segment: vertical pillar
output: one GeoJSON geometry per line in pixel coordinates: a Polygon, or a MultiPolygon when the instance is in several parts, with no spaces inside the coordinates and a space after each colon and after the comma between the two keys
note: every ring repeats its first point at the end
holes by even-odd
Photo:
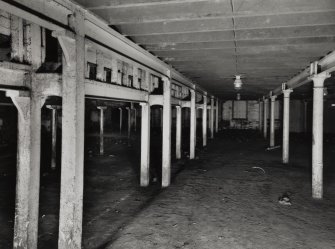
{"type": "Polygon", "coordinates": [[[260,132],[262,132],[263,126],[263,103],[260,99],[259,102],[259,128],[260,132]]]}
{"type": "Polygon", "coordinates": [[[75,35],[69,35],[65,32],[55,32],[54,35],[57,36],[63,51],[62,90],[62,159],[60,197],[59,226],[58,249],[81,249],[82,225],[83,197],[83,185],[84,145],[85,102],[85,86],[84,82],[85,60],[84,17],[82,13],[76,10],[74,14],[69,17],[69,23],[71,28],[75,31],[75,35]]]}
{"type": "MultiPolygon", "coordinates": [[[[41,109],[45,102],[46,97],[41,95],[33,90],[31,96],[31,140],[30,154],[31,159],[30,182],[30,187],[29,206],[30,210],[29,215],[28,238],[28,248],[37,248],[38,234],[38,227],[39,207],[40,173],[41,142],[41,109]]],[[[34,77],[33,76],[32,85],[32,89],[37,88],[38,82],[34,81],[34,77]]]]}
{"type": "Polygon", "coordinates": [[[147,103],[140,103],[142,109],[141,122],[141,165],[140,186],[145,187],[149,185],[149,180],[150,174],[149,176],[150,155],[150,105],[147,103]]]}
{"type": "Polygon", "coordinates": [[[160,110],[160,118],[161,116],[160,122],[160,126],[162,130],[163,128],[163,108],[158,109],[160,110]]]}
{"type": "Polygon", "coordinates": [[[265,98],[264,101],[264,109],[263,107],[264,115],[264,121],[263,119],[264,123],[263,128],[264,129],[263,132],[264,138],[267,138],[267,121],[268,117],[267,119],[268,111],[268,99],[265,98]]]}
{"type": "Polygon", "coordinates": [[[31,97],[17,91],[6,91],[7,96],[11,98],[18,111],[18,132],[17,167],[16,197],[15,206],[15,212],[14,235],[13,248],[37,248],[39,199],[40,166],[41,126],[41,108],[44,103],[44,98],[32,92],[31,97]]]}
{"type": "Polygon", "coordinates": [[[203,145],[204,147],[207,146],[207,96],[203,96],[203,107],[202,111],[203,109],[202,118],[202,129],[203,141],[203,145]]]}
{"type": "Polygon", "coordinates": [[[196,97],[195,92],[192,88],[190,91],[191,96],[190,109],[190,159],[194,159],[195,157],[196,138],[196,104],[195,99],[196,97]]]}
{"type": "Polygon", "coordinates": [[[308,108],[307,110],[308,106],[308,102],[306,99],[304,102],[304,132],[307,133],[307,122],[308,108]]]}
{"type": "Polygon", "coordinates": [[[103,155],[104,153],[104,111],[108,108],[105,106],[99,106],[96,108],[100,110],[100,133],[99,135],[100,139],[100,143],[99,141],[100,146],[99,151],[100,155],[103,155]]]}
{"type": "Polygon", "coordinates": [[[214,97],[211,97],[211,101],[210,116],[210,134],[212,140],[214,137],[214,97]]]}
{"type": "Polygon", "coordinates": [[[219,116],[219,101],[220,100],[216,99],[216,107],[215,112],[216,110],[215,114],[216,112],[215,119],[215,130],[216,134],[218,132],[219,116]]]}
{"type": "Polygon", "coordinates": [[[270,121],[270,147],[274,147],[275,145],[275,101],[277,96],[271,96],[271,104],[270,121]]]}
{"type": "Polygon", "coordinates": [[[181,106],[176,106],[176,158],[179,159],[181,158],[181,133],[182,129],[181,128],[182,124],[181,119],[182,111],[181,106]]]}
{"type": "Polygon", "coordinates": [[[163,93],[163,118],[162,145],[162,187],[167,187],[170,185],[171,169],[171,83],[169,78],[165,77],[163,79],[164,88],[163,93]]]}
{"type": "Polygon", "coordinates": [[[138,109],[134,108],[134,129],[135,133],[137,129],[137,110],[138,109]]]}
{"type": "Polygon", "coordinates": [[[282,161],[285,165],[286,164],[289,162],[289,130],[290,106],[290,93],[294,90],[290,89],[285,89],[287,90],[283,90],[284,97],[283,104],[283,137],[282,156],[282,161]]]}
{"type": "Polygon", "coordinates": [[[324,83],[325,79],[329,77],[329,73],[320,73],[322,74],[315,75],[311,77],[313,81],[314,85],[313,92],[313,128],[312,133],[313,131],[312,144],[312,197],[316,199],[323,199],[323,109],[324,83]]]}
{"type": "Polygon", "coordinates": [[[120,136],[122,132],[122,125],[123,121],[122,112],[122,108],[118,108],[120,112],[120,117],[119,124],[120,136]]]}
{"type": "Polygon", "coordinates": [[[51,110],[51,120],[52,126],[51,124],[52,132],[52,140],[51,159],[51,169],[54,170],[56,169],[56,165],[57,149],[57,119],[58,121],[57,114],[59,108],[60,110],[60,106],[50,105],[48,105],[47,108],[51,110]]]}
{"type": "Polygon", "coordinates": [[[128,129],[127,133],[128,139],[130,138],[131,128],[131,108],[127,107],[126,107],[128,114],[128,129]]]}

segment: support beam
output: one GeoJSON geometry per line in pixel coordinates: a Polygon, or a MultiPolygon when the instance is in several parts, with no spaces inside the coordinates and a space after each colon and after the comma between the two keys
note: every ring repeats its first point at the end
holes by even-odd
{"type": "Polygon", "coordinates": [[[211,100],[210,116],[210,136],[212,140],[214,137],[214,98],[212,95],[211,100]]]}
{"type": "Polygon", "coordinates": [[[170,185],[171,171],[171,83],[169,78],[165,77],[163,77],[163,85],[164,83],[163,92],[163,116],[162,147],[162,187],[167,187],[170,185]]]}
{"type": "Polygon", "coordinates": [[[140,185],[141,187],[145,187],[149,185],[150,173],[149,175],[150,155],[150,105],[147,103],[140,103],[142,109],[141,122],[141,166],[140,185]]]}
{"type": "Polygon", "coordinates": [[[220,100],[216,99],[216,103],[215,116],[215,132],[218,133],[219,121],[219,101],[220,100]]]}
{"type": "Polygon", "coordinates": [[[159,108],[160,112],[160,128],[163,129],[163,108],[159,108]]]}
{"type": "Polygon", "coordinates": [[[290,112],[290,95],[293,90],[291,89],[285,89],[287,90],[283,90],[284,99],[283,100],[283,134],[282,157],[282,161],[284,164],[288,164],[289,162],[289,132],[290,112]]]}
{"type": "Polygon", "coordinates": [[[51,110],[51,120],[52,126],[51,124],[52,132],[52,140],[51,159],[51,169],[54,170],[56,169],[56,165],[57,149],[57,127],[58,115],[58,111],[61,107],[60,106],[52,105],[47,105],[47,108],[51,110]]]}
{"type": "Polygon", "coordinates": [[[99,106],[96,108],[100,110],[100,125],[99,142],[99,154],[102,156],[104,153],[104,111],[108,108],[105,106],[99,106]]]}
{"type": "Polygon", "coordinates": [[[196,96],[195,92],[192,88],[190,91],[191,96],[190,107],[190,159],[194,159],[195,157],[196,138],[196,104],[195,100],[196,96]]]}
{"type": "Polygon", "coordinates": [[[268,99],[264,98],[264,107],[263,109],[264,113],[264,117],[263,122],[264,120],[263,130],[263,134],[265,139],[267,138],[267,134],[268,130],[267,128],[268,122],[267,124],[268,119],[267,114],[268,116],[268,99]]]}
{"type": "Polygon", "coordinates": [[[275,105],[276,97],[278,96],[271,96],[271,104],[270,121],[270,147],[274,147],[275,145],[275,105]]]}
{"type": "Polygon", "coordinates": [[[130,138],[131,130],[131,110],[132,112],[131,108],[127,107],[126,107],[128,114],[128,126],[127,135],[128,139],[130,138]]]}
{"type": "Polygon", "coordinates": [[[119,128],[120,134],[121,136],[122,132],[122,126],[123,122],[122,117],[122,108],[118,108],[120,112],[119,128]]]}
{"type": "Polygon", "coordinates": [[[313,126],[312,149],[312,197],[315,199],[323,199],[323,110],[324,82],[326,78],[331,76],[327,73],[320,73],[322,74],[315,75],[310,78],[313,80],[314,85],[313,92],[313,126]]]}
{"type": "Polygon", "coordinates": [[[17,249],[22,248],[28,248],[29,242],[28,244],[29,234],[27,228],[29,224],[29,189],[31,169],[31,163],[30,144],[32,140],[30,127],[32,127],[31,122],[30,97],[20,97],[18,92],[7,92],[7,96],[11,98],[18,111],[18,129],[17,168],[16,195],[15,206],[14,241],[13,248],[17,249]]]}
{"type": "Polygon", "coordinates": [[[176,106],[176,159],[181,159],[181,144],[182,124],[182,110],[181,106],[176,106]]]}
{"type": "Polygon", "coordinates": [[[11,15],[10,20],[11,40],[11,60],[18,62],[23,62],[24,52],[23,37],[24,37],[23,33],[24,31],[23,23],[23,19],[17,16],[13,15],[11,15]]]}
{"type": "Polygon", "coordinates": [[[307,133],[307,123],[308,107],[308,102],[306,99],[304,102],[304,132],[307,133]]]}
{"type": "Polygon", "coordinates": [[[260,132],[262,132],[263,126],[263,112],[264,102],[260,100],[259,101],[259,128],[260,132]]]}
{"type": "Polygon", "coordinates": [[[134,109],[134,130],[136,133],[137,129],[137,110],[134,106],[133,111],[134,109]]]}
{"type": "Polygon", "coordinates": [[[203,147],[207,146],[207,96],[203,96],[203,100],[202,117],[202,127],[203,143],[203,147]]]}
{"type": "Polygon", "coordinates": [[[61,181],[61,197],[60,202],[58,248],[63,249],[81,249],[82,227],[83,195],[83,186],[84,144],[85,104],[85,83],[84,79],[85,59],[84,18],[83,13],[76,11],[74,15],[69,16],[69,21],[71,28],[75,31],[75,35],[59,34],[58,39],[63,51],[63,63],[62,77],[63,81],[62,120],[62,158],[61,181]]]}
{"type": "Polygon", "coordinates": [[[11,98],[18,111],[18,139],[17,162],[17,176],[15,213],[14,236],[13,248],[37,248],[38,228],[39,196],[40,178],[40,160],[41,138],[41,108],[44,104],[45,98],[33,91],[31,97],[16,91],[7,91],[7,96],[11,98]]]}

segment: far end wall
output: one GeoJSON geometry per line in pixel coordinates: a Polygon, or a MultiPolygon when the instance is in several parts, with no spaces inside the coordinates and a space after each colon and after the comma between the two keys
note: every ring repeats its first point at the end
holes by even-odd
{"type": "MultiPolygon", "coordinates": [[[[230,100],[224,102],[222,106],[222,127],[226,129],[259,129],[259,102],[254,100],[230,100]]],[[[296,133],[311,132],[312,126],[312,101],[305,102],[304,100],[290,100],[290,131],[296,133]]],[[[335,133],[335,106],[332,106],[335,102],[329,100],[324,102],[324,133],[335,133]]],[[[275,106],[275,126],[278,130],[282,125],[282,104],[281,100],[277,100],[275,106]]],[[[270,104],[268,110],[268,119],[270,116],[270,104]]]]}

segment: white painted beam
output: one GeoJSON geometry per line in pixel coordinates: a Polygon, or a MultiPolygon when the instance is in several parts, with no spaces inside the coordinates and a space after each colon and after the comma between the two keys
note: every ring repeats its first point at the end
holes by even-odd
{"type": "Polygon", "coordinates": [[[264,110],[263,117],[264,115],[263,122],[264,122],[263,129],[263,134],[264,138],[267,138],[268,126],[268,102],[269,102],[267,98],[264,98],[263,103],[264,101],[264,105],[263,112],[264,110]]]}
{"type": "Polygon", "coordinates": [[[271,96],[271,100],[270,119],[270,147],[274,147],[275,145],[275,103],[277,96],[271,96]]]}
{"type": "Polygon", "coordinates": [[[203,100],[202,117],[202,133],[203,147],[207,146],[207,96],[205,95],[203,96],[203,100]]]}
{"type": "Polygon", "coordinates": [[[162,143],[162,187],[167,187],[170,185],[171,171],[171,83],[169,78],[165,77],[164,76],[163,81],[164,86],[163,89],[164,93],[163,94],[163,112],[162,143]]]}
{"type": "Polygon", "coordinates": [[[85,94],[91,96],[99,97],[103,97],[112,99],[127,100],[135,102],[148,102],[148,92],[136,89],[129,88],[122,86],[111,84],[104,83],[87,79],[85,81],[85,94]]]}
{"type": "Polygon", "coordinates": [[[313,130],[312,153],[312,197],[315,199],[323,199],[323,110],[324,106],[323,102],[324,90],[324,82],[326,78],[331,76],[327,73],[321,73],[323,74],[313,75],[311,79],[312,79],[314,83],[313,94],[313,130]]]}
{"type": "Polygon", "coordinates": [[[63,56],[63,67],[62,78],[63,82],[62,97],[62,143],[61,176],[61,197],[60,202],[58,248],[77,249],[81,249],[82,229],[83,195],[84,136],[85,110],[85,83],[84,79],[85,63],[85,42],[83,29],[84,17],[82,13],[76,12],[75,16],[69,17],[76,33],[74,37],[59,36],[58,38],[62,47],[63,53],[69,56],[63,56]]]}
{"type": "Polygon", "coordinates": [[[194,159],[195,157],[196,139],[196,113],[195,92],[196,91],[192,90],[189,92],[191,93],[190,110],[190,159],[194,159]]]}
{"type": "Polygon", "coordinates": [[[141,187],[145,187],[149,185],[150,173],[149,175],[150,169],[149,171],[150,159],[150,105],[147,103],[140,103],[142,109],[141,122],[141,166],[140,185],[141,187]]]}
{"type": "Polygon", "coordinates": [[[100,125],[99,140],[99,154],[102,155],[104,154],[104,111],[108,108],[105,106],[97,106],[97,110],[98,108],[100,112],[100,125]]]}
{"type": "Polygon", "coordinates": [[[181,159],[181,151],[182,129],[182,110],[180,106],[176,106],[176,159],[181,159]]]}
{"type": "Polygon", "coordinates": [[[211,99],[210,112],[210,120],[209,118],[210,124],[210,136],[212,140],[214,137],[214,98],[212,95],[211,99]]]}
{"type": "Polygon", "coordinates": [[[282,144],[283,142],[282,149],[282,161],[284,164],[288,164],[289,162],[289,136],[290,130],[289,132],[290,114],[290,95],[293,90],[291,89],[287,89],[282,91],[284,96],[283,101],[283,139],[282,144]]]}
{"type": "Polygon", "coordinates": [[[52,140],[51,159],[51,169],[54,170],[56,169],[57,149],[57,137],[58,111],[61,107],[56,105],[47,105],[47,108],[51,110],[51,118],[52,140]]]}

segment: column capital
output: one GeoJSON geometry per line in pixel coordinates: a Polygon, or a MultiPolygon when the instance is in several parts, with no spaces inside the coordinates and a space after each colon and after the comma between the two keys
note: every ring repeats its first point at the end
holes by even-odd
{"type": "Polygon", "coordinates": [[[292,89],[284,89],[286,90],[282,90],[282,92],[284,96],[284,98],[289,98],[290,97],[290,93],[294,92],[293,91],[292,89]]]}
{"type": "Polygon", "coordinates": [[[47,108],[50,109],[58,110],[62,108],[60,105],[46,105],[47,108]]]}
{"type": "Polygon", "coordinates": [[[107,108],[107,106],[97,106],[97,109],[102,110],[106,110],[107,108]]]}
{"type": "Polygon", "coordinates": [[[314,85],[314,88],[323,88],[325,79],[329,78],[331,75],[329,73],[325,72],[322,73],[313,75],[308,78],[313,81],[314,85]]]}
{"type": "Polygon", "coordinates": [[[263,100],[266,104],[269,100],[269,99],[265,97],[263,97],[263,100]]]}
{"type": "Polygon", "coordinates": [[[276,100],[277,96],[275,95],[274,95],[270,97],[272,102],[274,102],[276,100]]]}

